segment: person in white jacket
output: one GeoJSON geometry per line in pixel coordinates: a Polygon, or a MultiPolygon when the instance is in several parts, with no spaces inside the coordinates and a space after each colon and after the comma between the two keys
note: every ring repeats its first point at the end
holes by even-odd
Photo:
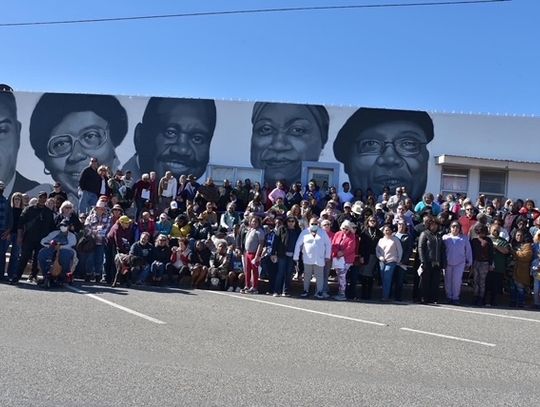
{"type": "Polygon", "coordinates": [[[317,216],[310,218],[308,228],[302,231],[297,240],[293,256],[293,260],[297,262],[302,251],[304,267],[304,290],[301,296],[306,298],[309,294],[309,288],[312,275],[315,275],[317,291],[315,297],[319,299],[323,299],[323,276],[325,264],[330,262],[331,256],[331,242],[326,232],[319,227],[319,220],[317,216]]]}
{"type": "Polygon", "coordinates": [[[50,269],[55,257],[55,253],[58,251],[57,256],[59,256],[59,262],[62,268],[62,274],[57,280],[62,284],[67,274],[72,272],[73,268],[77,261],[74,248],[77,242],[76,236],[69,230],[69,221],[65,218],[59,225],[59,230],[55,230],[51,232],[41,240],[41,245],[44,246],[38,253],[38,262],[44,277],[45,284],[49,278],[50,269]]]}

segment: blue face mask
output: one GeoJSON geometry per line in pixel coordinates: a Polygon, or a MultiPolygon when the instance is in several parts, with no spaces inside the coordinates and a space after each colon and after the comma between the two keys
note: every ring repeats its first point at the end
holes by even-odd
{"type": "Polygon", "coordinates": [[[318,225],[310,225],[309,228],[310,231],[313,232],[317,232],[319,227],[318,225]]]}

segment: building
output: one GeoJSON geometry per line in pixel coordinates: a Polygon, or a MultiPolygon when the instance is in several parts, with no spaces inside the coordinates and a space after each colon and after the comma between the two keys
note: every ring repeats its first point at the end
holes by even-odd
{"type": "MultiPolygon", "coordinates": [[[[130,169],[136,179],[143,172],[156,170],[159,176],[169,168],[177,175],[191,174],[200,179],[211,176],[219,183],[226,178],[232,180],[249,178],[272,185],[279,178],[288,182],[313,180],[335,186],[349,180],[353,188],[372,189],[379,194],[384,185],[394,188],[403,184],[416,199],[424,192],[464,193],[473,198],[482,193],[491,197],[530,198],[540,201],[540,158],[534,146],[540,134],[540,117],[463,114],[280,103],[73,94],[14,92],[17,109],[10,136],[0,134],[0,150],[6,157],[0,165],[0,176],[6,184],[6,192],[10,193],[22,188],[32,194],[59,181],[76,200],[78,176],[93,155],[113,169],[130,169]]],[[[7,97],[0,99],[0,122],[11,114],[7,97]]]]}

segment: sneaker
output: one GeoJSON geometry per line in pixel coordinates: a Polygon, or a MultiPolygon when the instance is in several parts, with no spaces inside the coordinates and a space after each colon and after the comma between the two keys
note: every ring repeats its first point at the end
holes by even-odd
{"type": "Polygon", "coordinates": [[[290,294],[285,292],[286,293],[282,293],[281,296],[284,297],[291,297],[291,295],[290,294]]]}
{"type": "Polygon", "coordinates": [[[308,297],[309,295],[310,294],[306,291],[303,291],[301,295],[299,296],[302,297],[308,297]]]}
{"type": "Polygon", "coordinates": [[[30,276],[26,281],[28,283],[37,283],[37,279],[34,277],[30,276]]]}
{"type": "Polygon", "coordinates": [[[318,299],[323,299],[325,298],[322,293],[323,292],[320,292],[316,293],[314,297],[318,299]]]}
{"type": "Polygon", "coordinates": [[[250,288],[247,292],[247,293],[252,294],[258,294],[258,290],[253,288],[254,287],[250,288]]]}
{"type": "Polygon", "coordinates": [[[227,292],[233,292],[234,291],[234,287],[230,286],[227,290],[227,292]]]}
{"type": "Polygon", "coordinates": [[[322,295],[324,299],[327,299],[331,297],[327,292],[322,292],[322,295]]]}
{"type": "Polygon", "coordinates": [[[239,291],[241,292],[239,293],[246,294],[248,293],[250,289],[248,287],[245,287],[239,291]]]}
{"type": "Polygon", "coordinates": [[[240,287],[236,287],[236,289],[234,290],[236,293],[240,293],[242,291],[240,287]]]}
{"type": "Polygon", "coordinates": [[[275,297],[279,297],[279,294],[277,293],[273,293],[272,296],[275,297]]]}
{"type": "Polygon", "coordinates": [[[341,293],[333,297],[334,300],[339,301],[346,301],[347,298],[346,298],[345,294],[341,293]]]}

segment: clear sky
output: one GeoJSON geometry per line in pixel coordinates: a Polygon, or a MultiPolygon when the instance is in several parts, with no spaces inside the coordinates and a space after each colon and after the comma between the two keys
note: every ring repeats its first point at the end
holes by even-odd
{"type": "MultiPolygon", "coordinates": [[[[3,57],[0,63],[0,83],[6,83],[19,91],[87,92],[132,95],[149,95],[322,103],[326,104],[421,109],[432,111],[480,112],[540,115],[540,0],[513,0],[512,2],[474,5],[370,9],[234,15],[87,24],[0,28],[3,57]]],[[[259,8],[384,3],[389,0],[181,0],[96,0],[88,1],[56,0],[18,0],[3,2],[0,23],[114,17],[138,15],[259,8]]]]}

